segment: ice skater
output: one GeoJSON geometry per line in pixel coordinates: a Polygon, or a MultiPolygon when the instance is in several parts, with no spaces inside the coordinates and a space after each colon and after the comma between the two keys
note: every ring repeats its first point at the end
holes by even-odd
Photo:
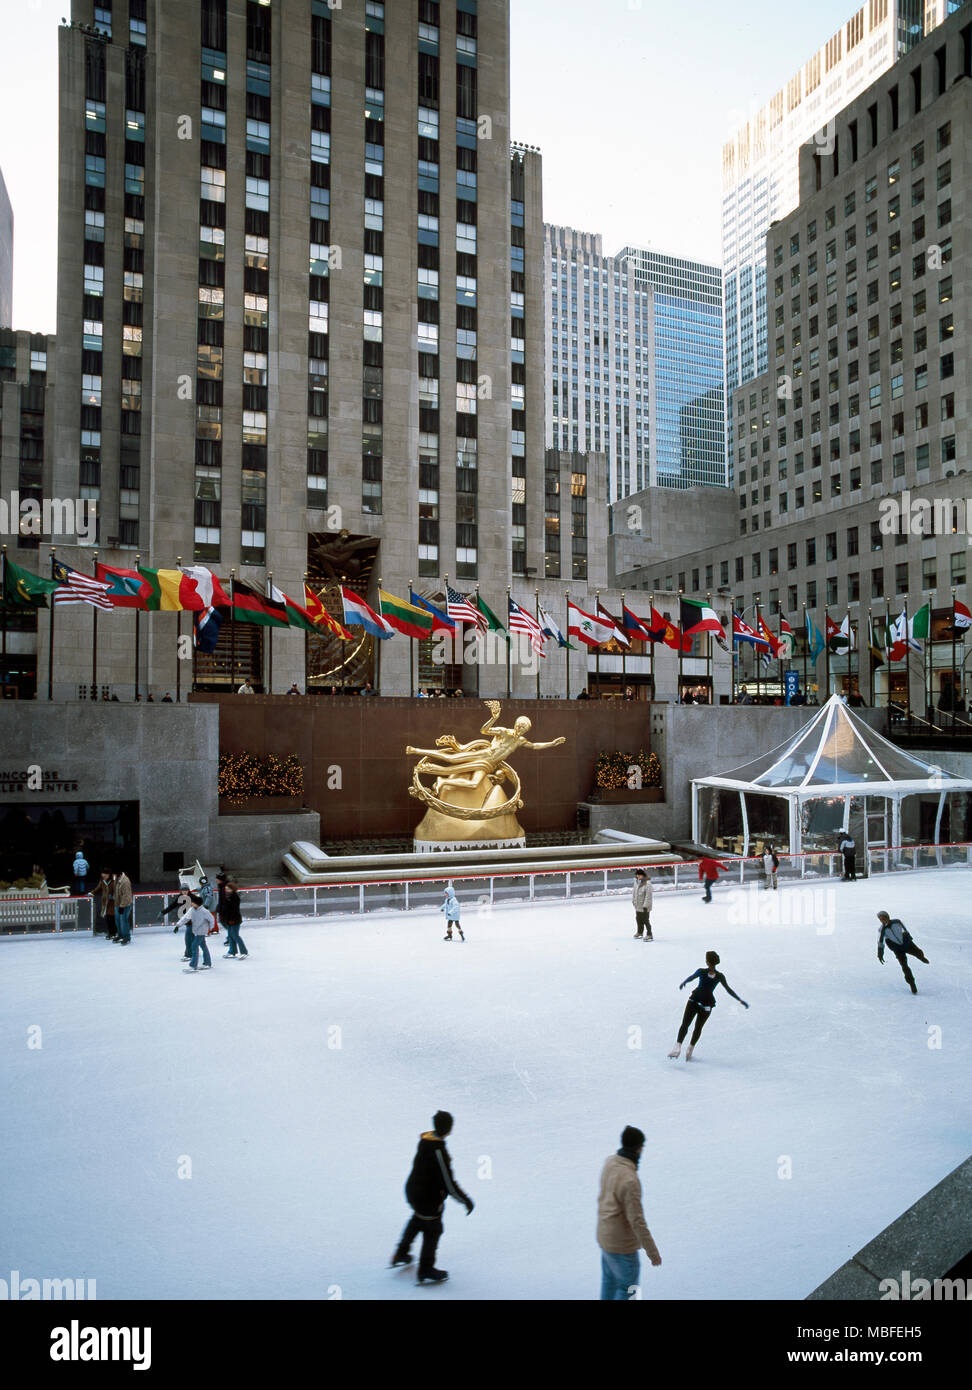
{"type": "Polygon", "coordinates": [[[213,924],[213,914],[204,906],[202,897],[196,893],[190,893],[190,908],[179,920],[178,925],[185,923],[191,925],[192,939],[190,961],[186,973],[194,973],[198,970],[197,962],[200,946],[203,954],[203,969],[209,969],[212,965],[206,937],[213,924]]]}
{"type": "Polygon", "coordinates": [[[694,1020],[694,1028],[691,1041],[686,1050],[685,1061],[690,1060],[705,1025],[715,1004],[714,990],[720,983],[730,995],[748,1009],[749,1005],[732,990],[723,974],[716,969],[721,959],[715,951],[707,951],[706,956],[706,967],[696,971],[679,985],[680,990],[693,980],[699,980],[686,1006],[675,1045],[668,1055],[671,1058],[679,1058],[681,1046],[694,1020]]]}
{"type": "Polygon", "coordinates": [[[422,1244],[417,1274],[417,1283],[442,1283],[448,1278],[448,1272],[435,1268],[436,1249],[443,1230],[442,1214],[447,1196],[451,1196],[465,1205],[469,1215],[474,1211],[474,1202],[459,1186],[454,1177],[445,1141],[453,1126],[453,1115],[440,1110],[433,1117],[433,1131],[421,1135],[411,1172],[405,1186],[405,1197],[414,1213],[404,1230],[391,1262],[392,1267],[408,1266],[413,1261],[410,1252],[413,1241],[421,1232],[422,1244]]]}
{"type": "Polygon", "coordinates": [[[439,910],[445,913],[447,921],[447,931],[444,940],[453,941],[453,926],[458,933],[459,939],[464,942],[465,938],[460,923],[461,908],[452,883],[444,891],[444,901],[439,910]]]}
{"type": "Polygon", "coordinates": [[[635,878],[632,894],[632,900],[635,912],[636,922],[635,939],[641,939],[644,931],[644,940],[649,941],[653,940],[650,918],[653,896],[651,881],[647,871],[642,868],[635,871],[635,878]]]}
{"type": "Polygon", "coordinates": [[[717,880],[719,871],[727,871],[727,865],[710,857],[705,857],[699,862],[698,877],[704,884],[705,890],[703,901],[707,903],[711,903],[711,888],[717,880]]]}
{"type": "Polygon", "coordinates": [[[838,849],[843,858],[843,871],[842,878],[846,881],[856,881],[856,844],[849,832],[845,832],[838,844],[838,849]]]}
{"type": "Polygon", "coordinates": [[[772,846],[773,845],[766,844],[762,862],[764,877],[764,887],[768,889],[778,890],[777,874],[779,866],[779,859],[772,846]]]}
{"type": "Polygon", "coordinates": [[[220,875],[223,880],[222,902],[220,912],[220,921],[227,931],[227,949],[224,958],[244,960],[248,958],[248,951],[240,935],[240,929],[242,922],[242,915],[239,895],[235,881],[228,876],[220,875]]]}
{"type": "Polygon", "coordinates": [[[601,1175],[598,1202],[597,1242],[601,1250],[602,1279],[600,1297],[602,1301],[627,1301],[637,1294],[640,1276],[639,1250],[644,1248],[653,1267],[661,1266],[662,1261],[644,1216],[637,1170],[645,1142],[645,1134],[636,1127],[626,1126],[621,1135],[621,1147],[605,1162],[601,1175]]]}
{"type": "Polygon", "coordinates": [[[917,986],[907,960],[909,953],[926,964],[930,964],[923,951],[918,947],[900,919],[892,919],[886,911],[882,911],[877,914],[881,924],[878,941],[878,960],[883,966],[885,945],[892,951],[899,963],[905,978],[913,994],[917,994],[917,986]]]}

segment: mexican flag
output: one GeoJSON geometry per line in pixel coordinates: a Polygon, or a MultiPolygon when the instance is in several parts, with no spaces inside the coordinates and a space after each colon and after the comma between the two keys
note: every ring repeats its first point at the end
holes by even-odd
{"type": "Polygon", "coordinates": [[[8,559],[4,557],[3,592],[4,602],[20,607],[37,608],[48,607],[47,596],[59,587],[56,580],[41,577],[21,568],[8,559]]]}
{"type": "Polygon", "coordinates": [[[143,606],[146,611],[203,611],[207,605],[197,590],[196,581],[180,569],[155,569],[139,566],[137,573],[146,581],[147,589],[143,594],[143,606]]]}
{"type": "Polygon", "coordinates": [[[726,641],[726,634],[722,625],[714,610],[708,604],[683,598],[680,601],[680,625],[685,636],[693,636],[697,633],[712,632],[726,641]]]}
{"type": "Polygon", "coordinates": [[[379,588],[379,609],[382,617],[400,633],[415,640],[425,640],[431,635],[434,624],[433,615],[427,610],[397,597],[379,588]]]}

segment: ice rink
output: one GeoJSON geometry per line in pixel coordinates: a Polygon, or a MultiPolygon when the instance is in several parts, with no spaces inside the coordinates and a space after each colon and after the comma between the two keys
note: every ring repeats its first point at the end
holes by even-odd
{"type": "Polygon", "coordinates": [[[180,936],[150,931],[124,951],[102,939],[0,940],[2,1075],[0,1277],[96,1278],[98,1298],[592,1299],[597,1297],[596,1196],[600,1168],[629,1122],[648,1134],[641,1169],[646,1216],[665,1263],[657,1271],[641,1263],[646,1299],[801,1298],[969,1154],[971,873],[963,868],[920,873],[755,896],[721,885],[709,907],[698,892],[655,894],[653,944],[633,940],[633,911],[626,897],[480,913],[464,904],[465,944],[443,942],[443,918],[433,913],[243,927],[252,959],[228,962],[216,946],[212,971],[183,974],[180,936]],[[446,1286],[416,1288],[413,1274],[385,1268],[408,1213],[402,1191],[419,1135],[440,1107],[456,1116],[449,1147],[458,1179],[478,1204],[472,1216],[450,1201],[437,1263],[451,1276],[446,1286]],[[716,948],[729,983],[752,1006],[748,1012],[722,992],[692,1063],[666,1059],[689,991],[677,987],[716,948]],[[876,962],[877,909],[902,917],[931,962],[914,964],[920,993],[912,996],[892,955],[876,962]]]}

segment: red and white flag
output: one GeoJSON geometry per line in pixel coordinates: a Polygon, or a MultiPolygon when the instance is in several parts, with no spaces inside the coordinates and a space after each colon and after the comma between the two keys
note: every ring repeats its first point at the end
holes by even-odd
{"type": "Polygon", "coordinates": [[[605,644],[615,636],[616,626],[613,621],[607,622],[586,612],[568,600],[568,631],[570,635],[575,635],[588,646],[595,647],[605,644]]]}

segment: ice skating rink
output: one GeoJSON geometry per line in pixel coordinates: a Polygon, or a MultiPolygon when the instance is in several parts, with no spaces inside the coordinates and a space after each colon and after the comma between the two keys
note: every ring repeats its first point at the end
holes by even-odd
{"type": "Polygon", "coordinates": [[[658,1271],[641,1262],[646,1299],[800,1299],[969,1154],[971,874],[961,868],[834,885],[807,899],[795,887],[751,897],[721,884],[710,907],[697,895],[655,894],[653,944],[638,943],[627,897],[499,910],[487,916],[464,904],[465,944],[443,942],[444,918],[436,914],[244,927],[251,960],[224,961],[220,943],[210,972],[183,974],[180,935],[140,934],[126,952],[100,939],[0,940],[0,1043],[2,1047],[0,1277],[96,1278],[98,1298],[596,1299],[600,1260],[594,1238],[598,1171],[628,1122],[648,1134],[641,1169],[647,1219],[665,1261],[658,1271]],[[402,1189],[419,1135],[439,1107],[456,1116],[449,1146],[458,1179],[478,1204],[472,1217],[450,1200],[437,1264],[451,1272],[446,1286],[417,1288],[412,1274],[385,1268],[407,1214],[402,1189]],[[748,1012],[721,991],[692,1063],[666,1059],[689,991],[677,987],[713,947],[748,1012]],[[876,962],[877,909],[902,917],[931,963],[914,962],[920,993],[912,996],[892,955],[876,962]]]}

